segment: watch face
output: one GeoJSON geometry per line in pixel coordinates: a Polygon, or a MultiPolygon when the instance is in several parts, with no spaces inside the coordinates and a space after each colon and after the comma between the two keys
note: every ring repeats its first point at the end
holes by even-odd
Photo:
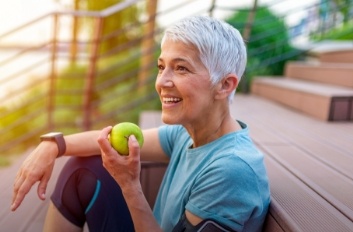
{"type": "Polygon", "coordinates": [[[50,138],[54,137],[58,135],[62,135],[62,133],[60,132],[52,132],[45,134],[40,137],[43,138],[50,138]]]}

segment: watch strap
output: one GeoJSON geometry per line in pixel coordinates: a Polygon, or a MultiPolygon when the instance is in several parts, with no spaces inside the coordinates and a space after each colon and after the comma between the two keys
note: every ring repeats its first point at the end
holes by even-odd
{"type": "Polygon", "coordinates": [[[43,135],[40,137],[41,141],[53,141],[57,144],[58,150],[57,158],[60,157],[65,154],[66,150],[66,143],[64,139],[63,134],[60,132],[54,132],[50,133],[43,135]]]}
{"type": "Polygon", "coordinates": [[[58,148],[58,153],[57,158],[63,156],[65,154],[66,148],[66,143],[63,136],[56,136],[55,138],[58,148]]]}

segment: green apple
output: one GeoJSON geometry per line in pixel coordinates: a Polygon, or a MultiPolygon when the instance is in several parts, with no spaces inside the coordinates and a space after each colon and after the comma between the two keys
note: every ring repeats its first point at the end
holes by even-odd
{"type": "Polygon", "coordinates": [[[112,129],[110,133],[109,140],[113,148],[121,155],[127,156],[129,153],[128,140],[130,135],[134,135],[136,138],[138,142],[140,147],[142,147],[144,142],[144,139],[142,131],[136,124],[128,122],[123,122],[115,125],[112,129]]]}

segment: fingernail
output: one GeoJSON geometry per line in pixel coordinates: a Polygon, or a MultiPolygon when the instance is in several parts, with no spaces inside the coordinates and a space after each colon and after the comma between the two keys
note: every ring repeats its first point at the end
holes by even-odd
{"type": "Polygon", "coordinates": [[[136,141],[136,137],[134,135],[130,135],[129,139],[131,139],[131,141],[136,141]]]}

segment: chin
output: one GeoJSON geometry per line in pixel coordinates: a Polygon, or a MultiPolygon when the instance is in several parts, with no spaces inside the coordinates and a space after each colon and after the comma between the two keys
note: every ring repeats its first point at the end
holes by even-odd
{"type": "Polygon", "coordinates": [[[177,121],[175,116],[169,115],[167,114],[162,112],[162,114],[161,118],[163,123],[166,124],[170,125],[177,124],[178,124],[178,121],[177,121]]]}

